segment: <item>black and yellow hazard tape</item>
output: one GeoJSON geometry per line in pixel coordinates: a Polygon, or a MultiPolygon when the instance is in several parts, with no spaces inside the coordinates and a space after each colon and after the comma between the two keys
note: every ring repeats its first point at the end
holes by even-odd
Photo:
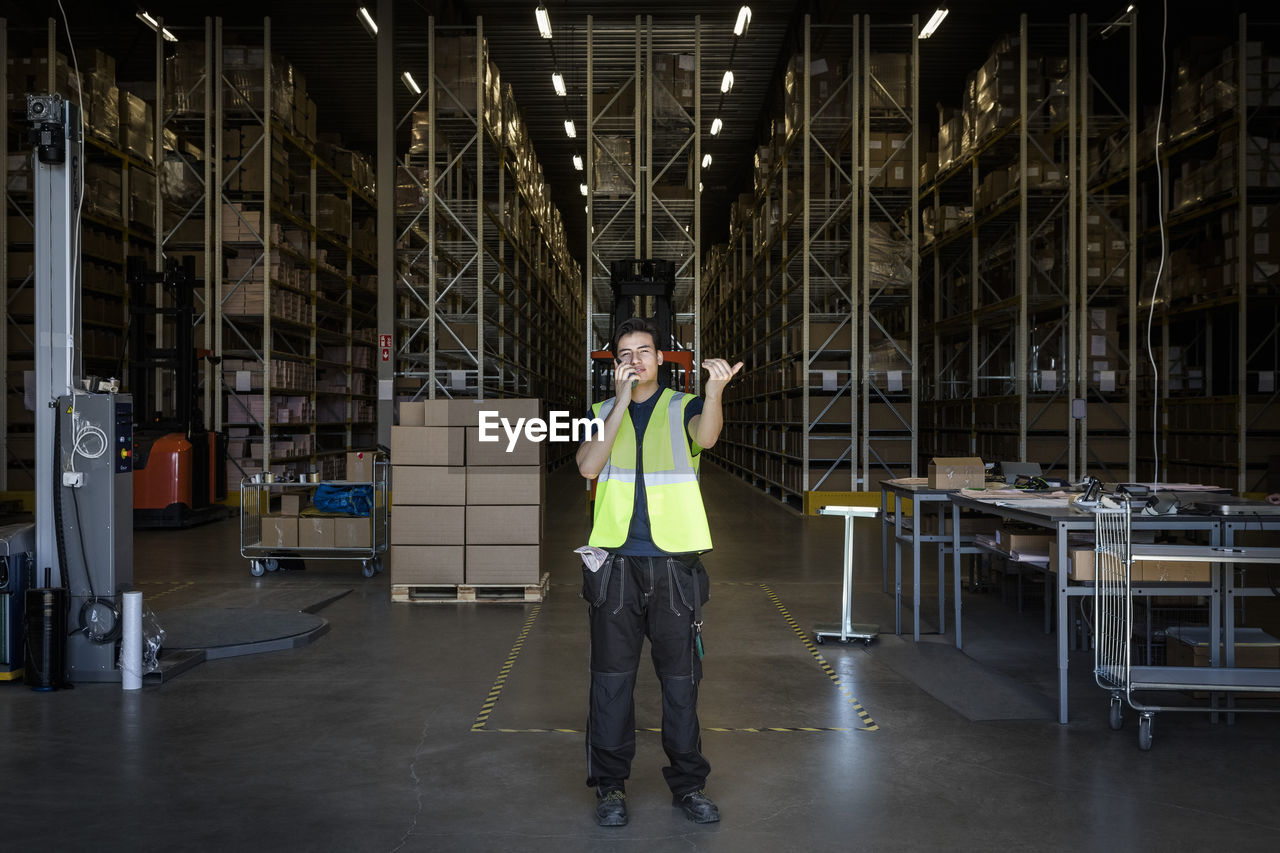
{"type": "Polygon", "coordinates": [[[505,685],[516,660],[520,653],[534,623],[541,610],[541,605],[535,605],[532,609],[521,630],[502,667],[471,728],[472,731],[483,731],[505,685]]]}
{"type": "MultiPolygon", "coordinates": [[[[827,676],[853,707],[863,725],[857,728],[841,727],[791,727],[773,726],[751,727],[725,727],[705,726],[702,731],[718,733],[767,733],[877,731],[878,727],[867,712],[819,652],[806,633],[802,630],[778,597],[767,585],[758,583],[729,583],[719,585],[751,586],[763,590],[827,676]]],[[[533,607],[471,727],[471,732],[563,734],[585,735],[585,730],[571,728],[485,728],[526,640],[541,610],[540,604],[533,607]]],[[[638,728],[637,732],[660,733],[661,728],[638,728]]]]}
{"type": "Polygon", "coordinates": [[[765,584],[759,584],[769,598],[827,676],[852,706],[864,725],[856,731],[877,731],[878,727],[857,698],[853,696],[849,687],[842,682],[839,676],[821,654],[809,636],[798,624],[775,593],[765,584]]]}
{"type": "MultiPolygon", "coordinates": [[[[785,733],[802,732],[806,733],[847,732],[855,730],[845,727],[740,727],[742,728],[704,726],[701,731],[716,733],[785,733]]],[[[481,731],[508,734],[512,733],[521,734],[533,733],[546,734],[562,734],[585,735],[585,730],[569,728],[507,728],[479,729],[473,728],[473,731],[481,731]]],[[[636,733],[648,733],[661,734],[661,729],[656,727],[636,728],[636,733]]]]}

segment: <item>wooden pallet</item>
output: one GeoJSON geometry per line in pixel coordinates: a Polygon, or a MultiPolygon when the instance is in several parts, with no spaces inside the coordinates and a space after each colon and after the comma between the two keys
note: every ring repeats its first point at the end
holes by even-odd
{"type": "Polygon", "coordinates": [[[549,573],[544,573],[537,584],[484,584],[426,585],[393,584],[391,588],[392,602],[417,603],[482,603],[491,602],[514,603],[534,603],[543,601],[549,588],[549,573]]]}

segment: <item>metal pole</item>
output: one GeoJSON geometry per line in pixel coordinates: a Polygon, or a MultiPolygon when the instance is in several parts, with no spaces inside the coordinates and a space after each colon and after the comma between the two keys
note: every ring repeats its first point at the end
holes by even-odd
{"type": "MultiPolygon", "coordinates": [[[[378,33],[376,37],[376,95],[377,99],[376,178],[378,192],[376,198],[377,247],[377,295],[376,306],[377,328],[380,335],[392,335],[391,360],[381,360],[382,347],[378,348],[376,430],[378,444],[390,446],[391,427],[394,422],[394,385],[395,355],[400,344],[395,338],[395,291],[396,271],[395,248],[395,185],[396,181],[393,53],[395,26],[393,0],[378,0],[378,33]]],[[[435,91],[434,74],[428,74],[427,82],[431,92],[435,91]]]]}

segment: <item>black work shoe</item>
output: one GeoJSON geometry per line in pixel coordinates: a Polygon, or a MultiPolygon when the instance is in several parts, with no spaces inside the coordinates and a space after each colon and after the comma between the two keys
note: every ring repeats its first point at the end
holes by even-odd
{"type": "Polygon", "coordinates": [[[622,826],[627,824],[628,818],[625,792],[614,788],[599,797],[596,809],[596,819],[599,826],[622,826]]]}
{"type": "Polygon", "coordinates": [[[712,823],[720,821],[719,809],[705,794],[701,789],[686,794],[673,796],[673,805],[682,809],[688,819],[696,823],[712,823]]]}

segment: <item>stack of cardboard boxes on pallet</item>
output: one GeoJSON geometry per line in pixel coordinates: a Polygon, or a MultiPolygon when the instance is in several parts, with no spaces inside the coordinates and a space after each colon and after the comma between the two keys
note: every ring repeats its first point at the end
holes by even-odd
{"type": "Polygon", "coordinates": [[[523,434],[508,451],[509,439],[496,419],[541,418],[541,402],[535,399],[463,400],[407,402],[400,405],[400,425],[392,428],[391,582],[393,586],[520,585],[539,584],[544,488],[543,443],[526,440],[523,434]],[[494,412],[496,442],[480,442],[480,412],[494,412]]]}

